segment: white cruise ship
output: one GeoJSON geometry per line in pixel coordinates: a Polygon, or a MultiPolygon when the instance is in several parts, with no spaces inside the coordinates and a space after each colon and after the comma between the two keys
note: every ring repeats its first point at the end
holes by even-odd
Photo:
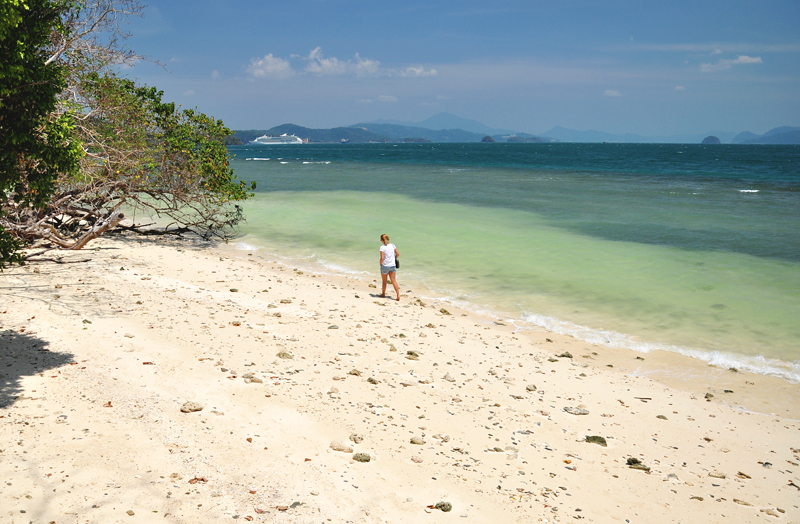
{"type": "Polygon", "coordinates": [[[274,136],[264,135],[255,139],[250,143],[255,144],[270,145],[301,144],[305,142],[302,139],[294,135],[283,134],[279,136],[274,136]]]}

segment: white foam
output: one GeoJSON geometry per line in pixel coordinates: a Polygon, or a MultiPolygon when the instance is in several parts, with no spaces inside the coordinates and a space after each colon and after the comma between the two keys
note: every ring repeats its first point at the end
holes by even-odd
{"type": "Polygon", "coordinates": [[[744,193],[758,193],[759,191],[760,190],[743,189],[742,190],[738,190],[739,192],[744,193]]]}
{"type": "Polygon", "coordinates": [[[306,164],[324,164],[326,165],[332,163],[329,161],[304,161],[301,163],[306,164]]]}
{"type": "Polygon", "coordinates": [[[754,373],[774,376],[782,378],[794,383],[800,382],[800,361],[786,362],[775,359],[768,359],[762,356],[749,356],[717,351],[709,351],[661,343],[644,342],[635,337],[612,331],[592,328],[542,315],[532,314],[525,314],[522,319],[526,322],[560,334],[568,335],[587,342],[615,348],[630,349],[644,354],[656,350],[669,351],[700,360],[721,368],[734,368],[754,373]]]}
{"type": "Polygon", "coordinates": [[[248,251],[257,251],[259,248],[256,246],[242,242],[240,242],[235,245],[235,249],[239,250],[248,251]]]}
{"type": "Polygon", "coordinates": [[[268,161],[271,159],[269,158],[258,158],[254,157],[252,158],[246,158],[247,161],[268,161]]]}
{"type": "Polygon", "coordinates": [[[282,161],[279,163],[284,164],[289,164],[289,162],[287,161],[282,161]]]}
{"type": "Polygon", "coordinates": [[[331,271],[337,274],[344,274],[356,276],[360,276],[372,274],[370,272],[352,269],[347,267],[326,261],[323,259],[316,259],[315,261],[326,269],[331,271]]]}

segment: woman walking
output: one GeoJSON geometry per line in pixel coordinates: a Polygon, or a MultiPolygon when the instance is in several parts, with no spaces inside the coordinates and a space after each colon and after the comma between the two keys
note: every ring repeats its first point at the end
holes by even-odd
{"type": "Polygon", "coordinates": [[[382,234],[380,238],[383,244],[380,248],[380,263],[382,282],[382,292],[381,297],[386,297],[387,277],[390,277],[397,296],[397,301],[400,300],[399,286],[396,280],[397,260],[399,253],[395,245],[389,242],[389,235],[382,234]]]}

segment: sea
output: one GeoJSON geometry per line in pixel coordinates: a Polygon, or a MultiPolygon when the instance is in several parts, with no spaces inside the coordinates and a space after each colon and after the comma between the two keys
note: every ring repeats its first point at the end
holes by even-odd
{"type": "Polygon", "coordinates": [[[526,330],[537,326],[593,343],[643,352],[668,350],[711,363],[800,382],[800,146],[780,145],[426,143],[422,144],[320,144],[229,147],[231,165],[239,179],[257,182],[255,197],[243,204],[246,218],[237,241],[239,249],[257,250],[298,267],[347,275],[370,282],[379,278],[379,236],[386,232],[400,252],[400,290],[429,291],[454,304],[497,317],[526,330]]]}

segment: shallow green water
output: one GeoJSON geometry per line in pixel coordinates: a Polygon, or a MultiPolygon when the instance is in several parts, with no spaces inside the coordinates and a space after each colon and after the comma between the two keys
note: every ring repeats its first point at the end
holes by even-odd
{"type": "MultiPolygon", "coordinates": [[[[257,161],[233,160],[237,175],[246,180],[256,179],[264,190],[247,204],[243,243],[308,264],[377,279],[379,234],[388,233],[401,253],[400,281],[420,284],[470,306],[517,319],[519,325],[536,324],[590,341],[640,350],[669,349],[717,363],[781,375],[794,380],[800,379],[800,263],[791,228],[799,225],[791,170],[780,183],[700,174],[603,172],[587,167],[547,165],[503,166],[451,158],[449,164],[413,161],[413,150],[406,159],[376,160],[382,150],[368,151],[354,161],[344,148],[293,151],[314,155],[257,161]]],[[[635,152],[635,161],[642,162],[642,152],[635,152]]]]}

